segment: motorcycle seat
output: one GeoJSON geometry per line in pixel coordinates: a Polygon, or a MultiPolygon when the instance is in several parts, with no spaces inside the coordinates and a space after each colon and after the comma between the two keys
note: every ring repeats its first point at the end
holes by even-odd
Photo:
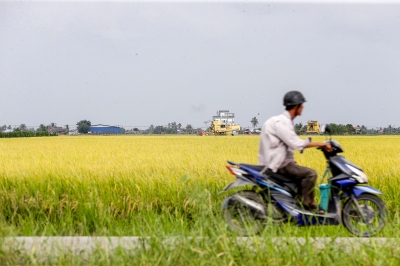
{"type": "Polygon", "coordinates": [[[264,165],[260,165],[244,164],[239,164],[249,168],[257,171],[260,172],[264,169],[265,166],[264,165]]]}
{"type": "Polygon", "coordinates": [[[270,175],[272,174],[266,175],[273,179],[277,181],[279,181],[285,183],[295,183],[297,182],[285,176],[279,174],[274,173],[274,174],[270,175]]]}
{"type": "MultiPolygon", "coordinates": [[[[269,177],[272,177],[274,180],[286,183],[296,183],[293,180],[283,175],[278,174],[273,172],[269,169],[267,169],[267,170],[264,174],[269,177]]],[[[265,167],[264,165],[260,165],[244,164],[239,164],[251,169],[261,172],[265,167]]]]}

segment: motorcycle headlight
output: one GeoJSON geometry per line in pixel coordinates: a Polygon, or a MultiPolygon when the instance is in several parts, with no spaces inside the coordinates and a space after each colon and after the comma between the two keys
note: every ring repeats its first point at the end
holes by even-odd
{"type": "Polygon", "coordinates": [[[353,173],[352,177],[358,181],[360,183],[366,183],[368,182],[368,178],[364,172],[358,169],[351,165],[347,164],[346,165],[353,173]]]}

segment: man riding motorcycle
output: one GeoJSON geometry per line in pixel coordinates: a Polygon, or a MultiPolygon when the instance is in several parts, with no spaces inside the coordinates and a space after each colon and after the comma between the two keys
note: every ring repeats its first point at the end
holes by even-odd
{"type": "Polygon", "coordinates": [[[286,108],[283,114],[269,118],[263,125],[260,136],[258,159],[258,163],[266,166],[262,171],[268,175],[277,173],[299,181],[301,187],[303,204],[308,209],[315,212],[323,213],[323,210],[318,210],[318,205],[315,200],[314,189],[317,178],[317,174],[315,170],[302,166],[296,164],[293,154],[293,150],[302,150],[306,148],[316,147],[320,147],[329,152],[332,148],[330,143],[312,142],[310,138],[304,140],[299,138],[294,130],[293,121],[296,117],[301,115],[304,108],[305,99],[301,92],[297,91],[291,91],[286,93],[283,100],[283,104],[286,108]]]}

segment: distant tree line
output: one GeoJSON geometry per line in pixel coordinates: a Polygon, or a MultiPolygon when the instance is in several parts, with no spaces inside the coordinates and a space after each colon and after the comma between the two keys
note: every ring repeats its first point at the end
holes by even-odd
{"type": "MultiPolygon", "coordinates": [[[[150,127],[144,130],[139,130],[138,128],[128,129],[121,127],[122,131],[122,134],[176,134],[183,133],[190,134],[194,134],[203,129],[199,128],[196,129],[191,126],[191,124],[187,124],[184,128],[181,123],[172,122],[165,125],[167,126],[161,125],[155,126],[150,124],[150,127]]],[[[78,133],[82,134],[86,134],[90,131],[91,123],[89,120],[82,120],[76,123],[78,133]]]]}
{"type": "Polygon", "coordinates": [[[36,130],[33,128],[27,128],[26,124],[22,124],[18,126],[13,128],[10,124],[9,126],[4,125],[0,127],[0,138],[7,138],[28,137],[33,137],[52,136],[57,136],[58,134],[57,132],[53,132],[48,130],[43,124],[36,130]],[[9,132],[4,132],[2,131],[6,131],[9,130],[9,132]]]}
{"type": "Polygon", "coordinates": [[[172,123],[168,123],[166,126],[160,125],[156,126],[152,125],[147,129],[142,131],[141,133],[144,134],[171,134],[186,133],[193,134],[198,131],[202,128],[194,129],[191,124],[187,124],[186,127],[182,127],[182,123],[170,122],[172,123]]]}
{"type": "MultiPolygon", "coordinates": [[[[11,137],[22,137],[45,136],[54,136],[60,134],[69,134],[69,126],[67,125],[63,127],[57,127],[56,123],[53,122],[47,125],[41,123],[37,129],[29,128],[24,124],[17,126],[6,125],[0,126],[0,138],[11,137]]],[[[362,125],[353,126],[352,124],[339,124],[331,123],[332,135],[353,135],[357,134],[361,135],[388,134],[400,134],[400,127],[396,127],[391,125],[384,127],[367,128],[366,126],[362,125]]],[[[140,130],[136,127],[132,129],[126,129],[121,127],[123,135],[124,134],[196,134],[202,130],[201,128],[193,128],[191,124],[184,126],[180,123],[172,122],[165,125],[159,125],[157,126],[151,125],[148,129],[140,130]]],[[[91,123],[89,120],[82,120],[76,123],[78,133],[82,134],[86,134],[90,131],[91,123]]],[[[302,123],[296,123],[294,126],[295,132],[299,135],[307,134],[307,124],[303,125],[302,123]]],[[[253,117],[250,121],[254,129],[255,129],[259,122],[257,118],[253,117]]],[[[246,131],[242,129],[239,135],[246,131]]]]}
{"type": "Polygon", "coordinates": [[[6,125],[0,126],[0,138],[5,138],[26,137],[33,137],[52,136],[56,136],[62,131],[58,130],[58,131],[52,129],[57,128],[55,123],[53,122],[46,126],[44,124],[40,124],[40,125],[36,130],[33,128],[28,128],[25,124],[21,124],[18,126],[12,127],[11,125],[7,126],[6,125]]]}
{"type": "MultiPolygon", "coordinates": [[[[381,128],[383,127],[369,128],[365,127],[367,126],[361,125],[354,126],[351,124],[339,124],[331,123],[330,126],[331,124],[332,135],[363,135],[386,134],[400,134],[400,127],[395,128],[391,124],[387,127],[381,128]]],[[[298,135],[307,134],[307,125],[303,125],[302,123],[298,123],[293,126],[295,130],[298,135]]]]}
{"type": "Polygon", "coordinates": [[[9,138],[28,137],[34,137],[53,136],[58,136],[58,134],[57,132],[53,132],[27,131],[15,131],[11,132],[0,132],[0,138],[9,138]]]}

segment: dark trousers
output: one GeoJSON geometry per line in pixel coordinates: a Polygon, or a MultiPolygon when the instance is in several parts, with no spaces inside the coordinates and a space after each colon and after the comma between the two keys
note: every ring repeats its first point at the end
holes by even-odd
{"type": "Polygon", "coordinates": [[[277,171],[278,174],[284,175],[290,178],[297,180],[301,185],[303,205],[304,204],[308,206],[313,203],[314,203],[315,199],[314,192],[315,185],[317,178],[317,174],[315,170],[302,166],[298,165],[293,162],[291,162],[282,168],[277,171]]]}

